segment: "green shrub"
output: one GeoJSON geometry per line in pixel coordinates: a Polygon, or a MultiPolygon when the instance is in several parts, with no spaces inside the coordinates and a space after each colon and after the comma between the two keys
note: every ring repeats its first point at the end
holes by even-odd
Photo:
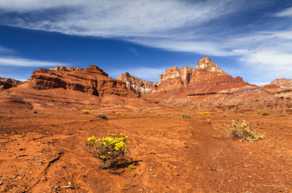
{"type": "Polygon", "coordinates": [[[251,130],[250,127],[249,123],[244,120],[233,120],[231,126],[230,131],[231,129],[231,133],[234,138],[249,141],[256,141],[264,138],[264,135],[261,134],[256,132],[256,131],[251,130]]]}
{"type": "Polygon", "coordinates": [[[94,136],[87,138],[87,146],[89,147],[90,151],[94,153],[101,161],[102,159],[102,166],[100,166],[104,169],[116,169],[123,168],[127,167],[132,164],[136,164],[137,162],[130,159],[127,155],[128,152],[127,147],[127,136],[119,135],[110,135],[112,136],[107,136],[99,138],[97,138],[94,136]]]}

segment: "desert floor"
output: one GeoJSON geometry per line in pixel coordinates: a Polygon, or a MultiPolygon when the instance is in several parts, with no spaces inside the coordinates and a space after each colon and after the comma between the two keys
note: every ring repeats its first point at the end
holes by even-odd
{"type": "Polygon", "coordinates": [[[87,100],[78,100],[81,96],[75,93],[57,93],[55,98],[42,91],[38,95],[8,93],[2,94],[0,98],[0,192],[9,192],[18,193],[27,192],[40,193],[61,192],[84,193],[215,193],[265,193],[292,192],[292,114],[276,112],[247,111],[243,112],[219,111],[202,111],[188,107],[170,107],[144,101],[132,100],[125,102],[112,102],[116,99],[110,99],[101,104],[95,103],[93,97],[87,96],[87,100]],[[127,135],[129,140],[129,153],[134,159],[142,160],[136,168],[127,168],[121,174],[99,168],[100,161],[87,151],[85,140],[92,135],[101,136],[119,133],[127,135]],[[228,130],[231,120],[240,119],[249,121],[254,129],[266,136],[263,140],[251,143],[232,139],[228,130]],[[98,114],[106,114],[110,120],[98,119],[98,114]]]}

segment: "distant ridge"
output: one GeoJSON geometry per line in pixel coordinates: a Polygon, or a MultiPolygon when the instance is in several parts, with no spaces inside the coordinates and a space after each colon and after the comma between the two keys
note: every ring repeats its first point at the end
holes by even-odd
{"type": "Polygon", "coordinates": [[[16,79],[6,78],[0,77],[0,90],[8,89],[16,86],[22,83],[20,82],[22,81],[14,80],[16,79]]]}

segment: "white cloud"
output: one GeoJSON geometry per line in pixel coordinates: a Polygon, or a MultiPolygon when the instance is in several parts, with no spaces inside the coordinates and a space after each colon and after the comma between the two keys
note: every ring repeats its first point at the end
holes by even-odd
{"type": "Polygon", "coordinates": [[[34,11],[39,11],[39,10],[55,8],[67,6],[75,6],[80,5],[82,1],[78,0],[61,0],[63,1],[57,0],[13,0],[9,0],[9,2],[6,0],[0,0],[0,9],[7,11],[25,12],[34,11]]]}
{"type": "MultiPolygon", "coordinates": [[[[133,42],[147,46],[161,48],[166,50],[197,53],[210,55],[212,56],[237,57],[242,66],[242,70],[250,70],[256,78],[270,78],[283,75],[292,78],[292,72],[291,74],[292,32],[291,25],[287,24],[285,29],[283,29],[282,17],[288,17],[292,16],[292,7],[283,10],[275,14],[271,12],[271,16],[278,16],[272,19],[278,19],[282,30],[278,31],[272,30],[272,26],[264,25],[263,29],[258,22],[256,26],[249,26],[252,31],[247,33],[243,30],[239,30],[242,34],[229,29],[231,33],[224,33],[225,29],[216,26],[212,34],[206,32],[206,29],[211,31],[214,26],[209,26],[209,22],[222,19],[222,17],[235,12],[238,14],[240,10],[247,8],[252,9],[250,3],[247,7],[247,1],[243,0],[223,0],[219,1],[209,0],[203,1],[169,0],[162,1],[156,0],[126,0],[122,1],[118,0],[49,0],[10,0],[8,4],[6,0],[0,0],[0,10],[22,13],[24,17],[19,17],[6,24],[25,28],[45,30],[84,36],[107,37],[113,37],[133,42]],[[61,14],[47,14],[46,17],[37,17],[33,16],[25,17],[25,13],[36,11],[43,13],[49,9],[59,9],[64,7],[68,8],[61,14]]],[[[129,72],[146,79],[156,79],[163,70],[154,68],[134,68],[128,70],[129,72]]],[[[20,65],[34,65],[38,63],[45,64],[51,63],[27,60],[27,59],[7,59],[3,62],[9,62],[20,65]]]]}
{"type": "Polygon", "coordinates": [[[249,71],[251,75],[255,76],[251,78],[255,81],[270,80],[281,77],[292,78],[292,55],[288,52],[281,51],[275,50],[269,50],[265,49],[267,50],[257,50],[247,55],[241,57],[242,63],[244,64],[244,68],[249,71]]]}
{"type": "Polygon", "coordinates": [[[204,1],[170,0],[161,1],[153,0],[127,0],[123,1],[117,0],[86,0],[62,0],[64,1],[54,0],[49,1],[43,0],[11,0],[8,4],[6,0],[0,0],[0,10],[19,12],[42,11],[45,13],[46,9],[55,9],[64,7],[68,8],[61,14],[46,14],[46,17],[23,16],[12,19],[6,24],[25,28],[59,32],[69,34],[85,36],[106,37],[113,37],[122,39],[149,46],[161,48],[174,51],[191,52],[219,56],[223,56],[236,55],[215,42],[206,40],[207,34],[201,31],[200,27],[205,24],[214,20],[218,20],[222,17],[245,8],[242,3],[246,4],[244,0],[223,0],[219,1],[209,0],[204,1]],[[181,40],[176,38],[181,36],[181,40]]]}
{"type": "Polygon", "coordinates": [[[281,71],[286,70],[284,71],[291,69],[292,71],[292,55],[289,53],[280,52],[275,50],[258,50],[260,51],[256,51],[247,55],[243,58],[249,64],[254,64],[263,65],[262,68],[269,67],[268,70],[273,71],[276,69],[281,70],[281,71]]]}
{"type": "Polygon", "coordinates": [[[130,39],[128,40],[139,44],[140,44],[152,47],[161,48],[168,50],[175,51],[188,52],[195,53],[199,53],[204,55],[227,56],[237,55],[234,51],[234,53],[230,52],[230,50],[226,49],[222,45],[215,42],[207,41],[186,40],[165,39],[142,39],[139,38],[135,39],[130,39]]]}
{"type": "Polygon", "coordinates": [[[269,81],[276,78],[281,77],[292,78],[292,38],[286,34],[291,34],[292,30],[288,28],[287,30],[277,31],[269,31],[247,34],[241,37],[231,38],[225,41],[225,46],[229,48],[232,52],[237,52],[239,61],[241,64],[240,70],[247,72],[250,76],[250,80],[254,82],[269,81]],[[241,48],[241,51],[231,50],[235,48],[241,48]]]}
{"type": "Polygon", "coordinates": [[[23,19],[19,18],[13,23],[9,25],[16,25],[21,27],[53,31],[69,34],[82,35],[114,37],[144,36],[150,37],[167,36],[174,30],[190,26],[194,27],[212,20],[217,19],[221,16],[236,10],[242,0],[236,2],[229,0],[224,0],[217,2],[212,0],[191,2],[187,1],[177,0],[158,1],[156,0],[127,0],[123,1],[117,0],[108,1],[104,0],[95,1],[97,0],[66,0],[60,1],[54,0],[50,1],[40,0],[13,0],[9,3],[5,0],[0,1],[0,9],[15,11],[31,11],[40,10],[48,8],[60,8],[65,6],[73,9],[72,11],[66,10],[62,16],[58,16],[52,15],[45,18],[37,18],[33,19],[27,18],[23,19]]]}
{"type": "Polygon", "coordinates": [[[7,54],[10,53],[8,54],[13,53],[15,52],[11,49],[4,47],[0,46],[0,54],[7,54]]]}
{"type": "Polygon", "coordinates": [[[6,57],[0,56],[0,65],[3,66],[11,66],[28,67],[46,67],[60,65],[64,66],[69,64],[64,63],[48,61],[35,60],[31,59],[23,58],[19,57],[15,57],[9,56],[11,57],[6,57]]]}
{"type": "Polygon", "coordinates": [[[292,17],[292,7],[285,9],[275,14],[275,16],[280,17],[292,17]]]}

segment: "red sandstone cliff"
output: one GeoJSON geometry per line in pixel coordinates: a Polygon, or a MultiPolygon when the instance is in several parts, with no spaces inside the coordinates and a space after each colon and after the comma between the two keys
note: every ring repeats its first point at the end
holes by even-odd
{"type": "Polygon", "coordinates": [[[134,91],[128,89],[124,82],[115,80],[109,77],[108,74],[98,67],[93,65],[88,68],[77,68],[61,67],[57,67],[49,69],[40,69],[34,72],[31,78],[31,84],[33,88],[40,89],[63,88],[65,89],[76,90],[84,92],[98,96],[108,95],[131,96],[135,95],[134,91]]]}
{"type": "Polygon", "coordinates": [[[195,68],[184,67],[182,68],[172,67],[166,70],[161,76],[160,81],[157,88],[154,92],[164,92],[176,90],[183,90],[190,94],[188,95],[199,94],[207,94],[216,92],[227,89],[231,89],[243,87],[249,85],[239,77],[233,77],[224,72],[223,70],[208,57],[202,57],[198,62],[195,68]]]}
{"type": "Polygon", "coordinates": [[[8,89],[16,86],[20,84],[22,82],[14,79],[8,78],[4,78],[0,77],[0,90],[8,89]]]}
{"type": "Polygon", "coordinates": [[[228,89],[232,89],[244,87],[248,85],[241,77],[233,77],[226,73],[216,64],[209,58],[208,57],[204,57],[199,60],[197,65],[193,71],[192,73],[192,77],[188,86],[189,88],[188,90],[189,94],[201,94],[216,93],[216,92],[228,89]]]}
{"type": "Polygon", "coordinates": [[[117,80],[121,81],[126,83],[128,89],[134,90],[134,91],[140,95],[151,93],[155,87],[155,84],[149,81],[143,80],[134,76],[133,77],[130,73],[126,72],[117,77],[117,80]]]}

